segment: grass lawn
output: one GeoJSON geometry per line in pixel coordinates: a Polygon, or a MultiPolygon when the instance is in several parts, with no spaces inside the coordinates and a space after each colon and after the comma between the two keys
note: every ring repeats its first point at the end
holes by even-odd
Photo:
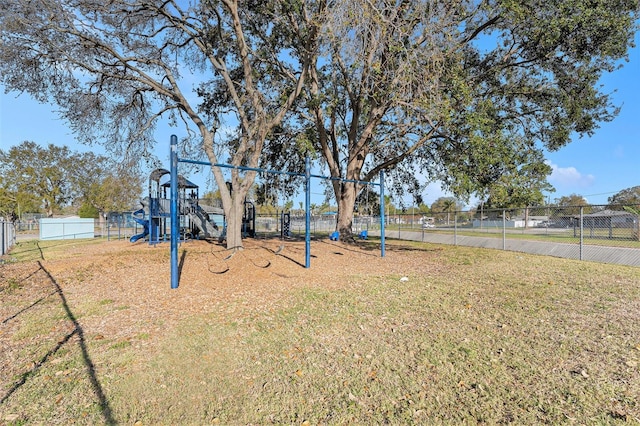
{"type": "MultiPolygon", "coordinates": [[[[101,284],[117,271],[149,264],[167,266],[168,254],[148,248],[124,249],[101,262],[101,254],[65,270],[63,253],[77,260],[89,245],[61,249],[53,245],[35,250],[27,244],[14,248],[16,262],[0,266],[0,343],[11,349],[0,357],[0,424],[251,424],[517,424],[605,424],[640,423],[640,269],[500,251],[404,242],[390,242],[387,268],[348,270],[335,266],[324,276],[289,275],[278,291],[252,291],[253,283],[237,279],[238,290],[231,296],[212,295],[219,287],[198,288],[193,297],[216,308],[196,309],[197,301],[169,315],[147,314],[144,306],[180,304],[181,293],[164,290],[139,302],[105,292],[101,284]],[[119,332],[98,332],[100,323],[117,320],[119,332]],[[46,272],[40,280],[25,277],[36,269],[46,272]],[[412,259],[398,268],[401,259],[412,259]]],[[[344,248],[337,257],[343,262],[361,262],[359,255],[344,248]]],[[[186,264],[197,255],[209,255],[187,247],[186,264]]],[[[132,281],[130,287],[146,285],[132,281]]]]}

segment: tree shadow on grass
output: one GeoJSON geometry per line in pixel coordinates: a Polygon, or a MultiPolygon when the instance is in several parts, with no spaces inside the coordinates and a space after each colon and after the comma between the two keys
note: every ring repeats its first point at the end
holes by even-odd
{"type": "MultiPolygon", "coordinates": [[[[69,306],[65,295],[60,286],[48,270],[38,261],[39,268],[44,272],[55,289],[52,294],[58,294],[67,317],[72,323],[74,328],[39,360],[31,369],[23,373],[20,378],[8,391],[0,400],[0,405],[9,399],[9,397],[24,385],[30,377],[36,373],[40,368],[68,342],[74,335],[77,336],[82,355],[93,390],[98,400],[104,422],[108,425],[118,424],[113,417],[111,408],[96,374],[95,367],[88,351],[86,341],[83,330],[69,306]]],[[[9,319],[7,321],[17,316],[27,309],[24,309],[9,319]]],[[[39,301],[29,306],[31,307],[40,302],[39,301]]]]}
{"type": "MultiPolygon", "coordinates": [[[[403,240],[387,236],[385,239],[385,250],[395,252],[422,252],[426,253],[431,252],[439,252],[445,249],[439,244],[434,244],[417,241],[409,241],[414,244],[408,244],[408,240],[403,240]]],[[[372,244],[379,250],[381,244],[379,236],[369,242],[372,244]]]]}
{"type": "MultiPolygon", "coordinates": [[[[38,256],[40,260],[44,260],[44,252],[38,241],[35,241],[35,245],[34,248],[28,249],[24,249],[22,248],[18,245],[14,246],[10,253],[13,256],[20,255],[24,255],[25,253],[38,252],[38,256]]],[[[20,244],[22,243],[17,243],[20,244]]]]}
{"type": "MultiPolygon", "coordinates": [[[[342,241],[336,242],[324,240],[319,240],[323,243],[337,248],[338,249],[348,251],[372,257],[380,257],[379,253],[374,253],[373,251],[377,247],[372,243],[360,242],[354,239],[353,241],[342,241]]],[[[380,246],[378,243],[377,248],[380,251],[380,246]]],[[[343,254],[337,252],[335,254],[343,254]]]]}

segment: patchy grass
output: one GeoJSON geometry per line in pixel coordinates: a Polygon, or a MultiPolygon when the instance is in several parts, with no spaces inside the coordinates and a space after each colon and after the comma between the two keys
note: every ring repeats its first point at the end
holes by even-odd
{"type": "MultiPolygon", "coordinates": [[[[29,375],[22,385],[5,398],[12,385],[23,380],[24,372],[0,381],[0,424],[44,423],[207,424],[403,424],[547,423],[612,424],[640,421],[640,269],[498,251],[402,242],[415,250],[431,251],[438,246],[437,257],[425,255],[424,262],[437,262],[441,268],[429,275],[413,271],[378,274],[343,274],[339,288],[308,285],[294,288],[287,297],[269,305],[253,306],[241,300],[229,301],[229,309],[195,313],[185,310],[176,324],[164,327],[162,336],[140,331],[125,339],[82,334],[54,296],[23,317],[20,329],[2,332],[34,343],[16,357],[29,375]],[[59,345],[59,337],[52,339],[52,326],[65,331],[73,345],[59,345]]],[[[108,297],[82,301],[81,313],[127,315],[120,302],[108,297]]]]}
{"type": "Polygon", "coordinates": [[[635,396],[640,395],[638,304],[637,270],[558,262],[549,267],[547,259],[525,257],[513,265],[492,262],[468,250],[452,250],[449,262],[471,258],[476,266],[432,280],[413,275],[404,283],[396,276],[358,279],[350,288],[339,291],[309,289],[300,291],[291,306],[222,323],[214,316],[186,318],[145,368],[135,370],[117,386],[130,421],[181,423],[200,412],[197,422],[303,424],[457,423],[539,423],[640,421],[640,407],[635,396]],[[167,407],[158,396],[158,387],[170,403],[167,407]]]}
{"type": "Polygon", "coordinates": [[[16,243],[10,252],[10,258],[14,261],[22,262],[44,260],[54,260],[64,258],[69,255],[70,250],[87,245],[99,244],[105,241],[96,237],[91,239],[57,240],[49,240],[41,241],[37,239],[23,241],[16,243]]]}

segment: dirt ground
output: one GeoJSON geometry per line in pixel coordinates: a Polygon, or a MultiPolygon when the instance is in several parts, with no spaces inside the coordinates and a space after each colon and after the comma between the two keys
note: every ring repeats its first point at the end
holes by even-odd
{"type": "MultiPolygon", "coordinates": [[[[438,262],[428,259],[438,255],[439,250],[418,250],[399,243],[387,244],[385,258],[380,257],[380,244],[368,242],[349,244],[322,239],[311,242],[311,268],[305,268],[305,242],[300,240],[247,240],[243,251],[232,253],[222,245],[205,241],[192,241],[181,244],[179,251],[180,280],[178,289],[170,289],[170,247],[168,243],[152,246],[143,242],[132,244],[127,241],[115,241],[80,245],[64,241],[64,253],[49,260],[47,250],[42,250],[41,260],[0,265],[0,293],[4,302],[0,305],[0,344],[7,348],[27,342],[10,338],[19,330],[21,315],[28,313],[44,302],[59,303],[62,298],[77,321],[88,339],[131,339],[142,334],[149,337],[141,344],[149,344],[185,316],[202,313],[269,310],[286,301],[292,289],[310,287],[338,288],[348,286],[352,277],[398,274],[398,280],[403,276],[436,272],[438,262]],[[109,309],[95,309],[104,305],[109,309]]],[[[12,358],[9,349],[1,358],[0,370],[9,368],[12,358]]]]}

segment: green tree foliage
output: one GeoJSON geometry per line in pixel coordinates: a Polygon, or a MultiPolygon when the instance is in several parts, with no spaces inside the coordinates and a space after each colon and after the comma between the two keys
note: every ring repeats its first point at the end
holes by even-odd
{"type": "Polygon", "coordinates": [[[71,151],[66,147],[58,147],[51,144],[45,149],[35,143],[27,141],[18,146],[11,147],[8,151],[0,150],[0,166],[5,192],[13,194],[16,199],[20,193],[22,197],[32,197],[38,199],[38,206],[50,217],[73,199],[72,178],[71,172],[72,168],[72,158],[71,151]]]}
{"type": "Polygon", "coordinates": [[[509,161],[504,167],[503,173],[492,182],[488,183],[483,191],[488,197],[485,204],[486,208],[519,208],[544,204],[544,197],[543,192],[553,192],[554,188],[547,182],[547,177],[552,168],[543,160],[541,152],[524,150],[513,154],[515,161],[509,161]]]}
{"type": "Polygon", "coordinates": [[[557,206],[563,208],[557,212],[556,215],[579,215],[582,207],[583,214],[587,214],[592,213],[592,208],[589,204],[587,200],[582,196],[574,193],[567,196],[561,196],[557,201],[557,206]]]}
{"type": "MultiPolygon", "coordinates": [[[[340,0],[333,3],[322,33],[322,45],[310,74],[304,115],[315,122],[315,146],[325,159],[332,176],[358,180],[374,180],[379,170],[394,167],[393,178],[401,180],[411,191],[418,176],[440,180],[453,192],[462,196],[491,189],[498,205],[539,202],[543,176],[550,171],[543,163],[542,149],[555,150],[569,142],[572,135],[590,135],[601,121],[611,120],[617,111],[597,84],[602,73],[614,70],[621,58],[625,58],[636,28],[637,1],[625,0],[482,1],[398,1],[340,0]]],[[[349,232],[356,185],[332,182],[339,208],[338,226],[342,234],[349,232]]]]}
{"type": "Polygon", "coordinates": [[[134,171],[137,169],[126,168],[110,169],[103,177],[84,189],[82,196],[83,201],[89,204],[102,213],[126,211],[139,205],[141,190],[142,178],[134,171]]]}
{"type": "Polygon", "coordinates": [[[465,206],[456,199],[457,198],[451,197],[440,197],[434,201],[431,206],[431,211],[432,215],[438,219],[446,222],[446,224],[450,224],[453,214],[457,211],[461,211],[465,206]]]}
{"type": "Polygon", "coordinates": [[[619,192],[608,198],[608,208],[619,210],[621,210],[623,205],[632,205],[636,207],[640,206],[640,186],[633,186],[635,187],[627,188],[619,192]]]}
{"type": "Polygon", "coordinates": [[[356,208],[359,215],[366,215],[375,216],[379,215],[380,211],[380,194],[374,190],[374,188],[370,185],[365,185],[361,191],[358,195],[356,201],[356,208]]]}
{"type": "Polygon", "coordinates": [[[27,141],[6,151],[0,150],[0,171],[2,175],[0,182],[0,210],[14,213],[43,211],[50,217],[74,202],[83,206],[83,214],[88,214],[88,209],[103,212],[127,210],[134,206],[140,195],[141,181],[134,168],[120,167],[107,157],[94,154],[73,152],[67,147],[59,147],[51,144],[44,148],[33,142],[27,141]]]}
{"type": "Polygon", "coordinates": [[[421,203],[418,205],[418,209],[421,213],[429,215],[431,212],[430,206],[426,205],[428,204],[421,203]]]}
{"type": "Polygon", "coordinates": [[[86,202],[84,202],[80,207],[78,210],[78,214],[80,218],[92,218],[96,219],[99,218],[100,213],[98,209],[92,205],[86,202]]]}
{"type": "Polygon", "coordinates": [[[16,185],[13,185],[11,176],[5,176],[2,168],[0,165],[0,217],[7,219],[20,219],[23,213],[30,212],[39,212],[41,208],[41,201],[33,194],[29,192],[20,191],[16,185]]]}
{"type": "Polygon", "coordinates": [[[574,206],[586,206],[590,203],[581,195],[573,193],[567,196],[563,196],[558,199],[556,204],[561,207],[574,206]]]}

